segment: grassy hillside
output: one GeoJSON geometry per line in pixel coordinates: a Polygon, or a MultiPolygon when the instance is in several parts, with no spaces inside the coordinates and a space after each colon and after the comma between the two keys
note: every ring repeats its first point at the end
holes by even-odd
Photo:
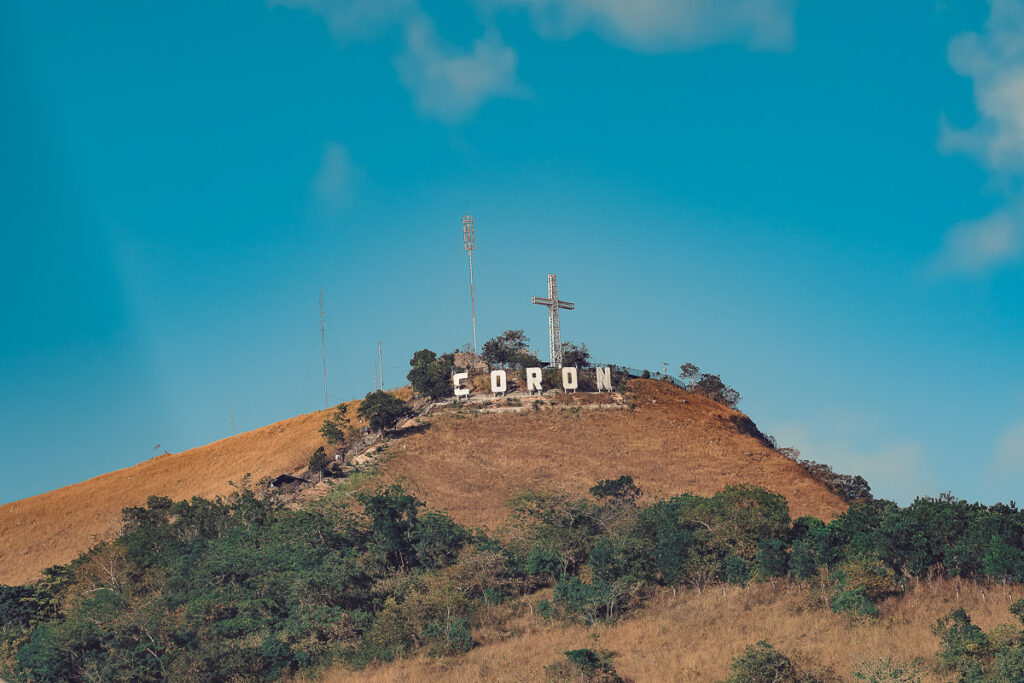
{"type": "Polygon", "coordinates": [[[846,509],[846,504],[790,460],[750,436],[741,434],[729,419],[740,414],[702,396],[653,380],[634,380],[626,401],[636,409],[586,408],[609,399],[607,394],[556,395],[542,410],[526,409],[522,412],[482,413],[470,411],[445,411],[430,417],[428,429],[393,444],[386,468],[388,478],[404,478],[407,487],[432,507],[446,509],[460,524],[495,526],[507,515],[506,502],[512,494],[526,488],[547,488],[582,495],[597,481],[629,473],[649,497],[664,498],[683,492],[709,496],[731,483],[748,483],[785,495],[794,518],[808,513],[827,521],[846,509]]]}
{"type": "MultiPolygon", "coordinates": [[[[383,477],[404,480],[407,486],[431,506],[447,510],[461,524],[495,527],[505,518],[507,497],[524,488],[542,486],[581,495],[597,480],[629,473],[650,496],[666,497],[682,491],[710,495],[730,483],[752,483],[785,495],[794,515],[811,514],[827,521],[845,509],[845,504],[794,463],[737,430],[728,417],[739,414],[705,398],[653,380],[635,380],[630,398],[636,409],[589,409],[585,406],[611,399],[594,394],[560,395],[547,399],[543,410],[511,413],[440,412],[427,418],[427,430],[394,440],[383,477]]],[[[302,470],[311,452],[324,443],[317,431],[328,412],[319,410],[183,452],[158,456],[141,464],[0,507],[0,583],[16,584],[34,580],[45,567],[69,561],[96,541],[116,533],[123,507],[141,505],[153,494],[178,499],[224,495],[248,472],[254,479],[302,470]]],[[[357,402],[347,406],[353,422],[357,402]]]]}
{"type": "Polygon", "coordinates": [[[0,583],[16,584],[34,580],[45,567],[70,561],[97,540],[107,538],[118,529],[122,508],[144,504],[151,494],[183,499],[199,496],[210,497],[227,494],[231,490],[230,481],[238,481],[248,472],[256,478],[294,471],[304,466],[311,451],[323,443],[318,431],[327,411],[321,411],[299,416],[183,452],[158,456],[134,466],[95,477],[86,481],[29,498],[0,506],[0,583]]]}
{"type": "Polygon", "coordinates": [[[922,681],[950,681],[951,672],[935,673],[939,643],[931,628],[939,617],[960,606],[985,630],[1015,621],[1007,608],[1024,594],[1021,586],[986,587],[970,581],[937,580],[919,583],[902,596],[883,602],[878,620],[856,620],[809,605],[807,586],[781,579],[769,584],[752,584],[748,587],[720,586],[702,592],[682,590],[675,594],[666,590],[645,609],[623,620],[590,626],[543,623],[524,602],[508,607],[506,621],[494,615],[491,623],[474,632],[481,644],[459,657],[436,658],[423,655],[362,671],[337,667],[318,680],[329,682],[362,681],[370,683],[495,681],[508,682],[544,680],[544,667],[563,658],[564,651],[582,648],[601,648],[613,651],[616,670],[627,681],[713,681],[728,678],[730,661],[752,643],[765,639],[826,681],[854,681],[853,675],[864,663],[890,658],[905,664],[919,658],[922,681]]]}

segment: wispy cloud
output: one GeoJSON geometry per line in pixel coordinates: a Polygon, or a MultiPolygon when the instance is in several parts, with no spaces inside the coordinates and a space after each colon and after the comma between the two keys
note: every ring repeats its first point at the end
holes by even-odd
{"type": "Polygon", "coordinates": [[[715,0],[473,0],[463,0],[478,9],[486,27],[482,35],[466,47],[441,41],[434,22],[417,0],[270,0],[271,5],[307,11],[323,18],[334,38],[343,42],[374,40],[388,30],[400,29],[405,41],[401,52],[393,59],[400,79],[412,95],[416,107],[426,115],[452,124],[467,119],[491,98],[524,96],[529,90],[518,81],[518,52],[503,41],[492,16],[496,10],[523,7],[531,14],[536,32],[548,39],[567,38],[584,31],[593,31],[609,42],[642,52],[658,52],[694,49],[720,43],[735,43],[757,50],[787,50],[793,43],[794,0],[731,0],[727,11],[715,0]]]}
{"type": "Polygon", "coordinates": [[[426,115],[451,123],[459,122],[470,116],[485,102],[494,97],[515,96],[525,92],[517,78],[518,55],[514,49],[504,44],[496,29],[490,29],[466,50],[440,40],[434,23],[415,0],[273,0],[273,4],[296,9],[304,9],[322,17],[335,37],[340,41],[372,40],[388,29],[400,26],[404,39],[404,48],[394,61],[401,81],[411,93],[418,109],[426,115]]]}
{"type": "Polygon", "coordinates": [[[402,82],[411,92],[419,109],[427,114],[449,122],[459,121],[476,111],[485,100],[498,96],[513,96],[525,92],[516,77],[517,53],[502,42],[500,37],[493,31],[476,41],[471,50],[461,51],[440,41],[431,22],[422,19],[408,23],[406,29],[406,51],[396,59],[396,66],[402,82]]]}
{"type": "Polygon", "coordinates": [[[933,271],[940,275],[957,275],[978,274],[1019,259],[1024,245],[1024,231],[1020,213],[1014,209],[1003,209],[980,219],[965,221],[954,226],[946,233],[940,254],[933,262],[933,271]]]}
{"type": "MultiPolygon", "coordinates": [[[[979,121],[971,127],[959,129],[943,121],[938,146],[945,152],[969,154],[990,171],[996,184],[1008,188],[1019,186],[1024,172],[1024,4],[1018,0],[991,0],[989,17],[982,33],[967,33],[957,36],[949,46],[949,62],[956,72],[972,79],[979,121]]],[[[967,274],[984,272],[1019,259],[1024,231],[1024,199],[1019,190],[1010,189],[1007,193],[1007,206],[985,217],[953,226],[947,234],[941,251],[932,264],[936,270],[946,274],[967,274]]]]}
{"type": "Polygon", "coordinates": [[[784,50],[792,46],[794,5],[793,0],[736,0],[729,2],[727,7],[717,0],[540,0],[491,0],[491,4],[502,6],[520,6],[529,9],[538,33],[549,38],[569,37],[585,30],[592,30],[609,42],[642,52],[656,52],[698,48],[721,43],[737,43],[756,50],[784,50]]]}
{"type": "Polygon", "coordinates": [[[355,170],[348,149],[339,143],[330,141],[325,148],[320,165],[313,182],[313,189],[318,201],[323,208],[330,210],[336,210],[347,205],[351,200],[355,170]]]}

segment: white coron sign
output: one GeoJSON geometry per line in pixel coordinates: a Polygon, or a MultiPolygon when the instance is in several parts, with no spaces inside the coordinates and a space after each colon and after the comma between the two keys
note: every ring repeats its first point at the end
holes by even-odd
{"type": "MultiPolygon", "coordinates": [[[[540,367],[525,368],[526,388],[530,394],[543,392],[543,375],[540,367]]],[[[507,370],[499,369],[490,372],[490,392],[494,395],[507,393],[507,370]]],[[[563,367],[560,372],[563,390],[576,392],[579,385],[578,369],[574,367],[563,367]]],[[[609,367],[599,367],[595,369],[597,391],[612,391],[611,378],[611,371],[609,367]]],[[[455,398],[467,397],[470,393],[470,389],[461,383],[469,378],[468,372],[460,372],[452,375],[455,398]]]]}

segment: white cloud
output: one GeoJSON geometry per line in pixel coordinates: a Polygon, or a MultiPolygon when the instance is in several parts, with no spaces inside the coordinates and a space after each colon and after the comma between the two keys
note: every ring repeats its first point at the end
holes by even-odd
{"type": "Polygon", "coordinates": [[[490,30],[466,51],[440,41],[433,21],[424,13],[417,0],[271,0],[272,4],[293,9],[303,9],[322,17],[335,37],[340,40],[372,40],[382,32],[395,26],[402,27],[405,47],[394,62],[401,81],[411,93],[418,108],[426,114],[447,122],[459,122],[475,112],[484,102],[493,97],[518,95],[526,90],[519,84],[516,73],[518,56],[514,49],[504,44],[496,31],[490,30]]]}
{"type": "MultiPolygon", "coordinates": [[[[949,62],[955,71],[972,79],[979,121],[973,127],[958,129],[943,121],[938,145],[942,151],[965,153],[977,159],[1001,184],[1013,186],[1024,169],[1024,4],[1018,0],[990,0],[991,11],[983,33],[967,33],[956,37],[949,46],[949,62]]],[[[933,265],[941,272],[952,274],[979,273],[1002,265],[1020,258],[1022,237],[1024,233],[1024,213],[1016,208],[1004,208],[986,217],[958,224],[947,232],[943,249],[933,265]]],[[[1010,196],[1009,205],[1024,206],[1024,198],[1010,196]]]]}
{"type": "Polygon", "coordinates": [[[401,81],[412,93],[419,109],[427,114],[449,122],[459,121],[471,114],[486,100],[499,96],[512,96],[523,92],[516,75],[518,57],[515,51],[503,43],[496,33],[491,32],[475,42],[471,50],[463,52],[451,46],[441,43],[431,22],[424,20],[409,22],[406,28],[406,51],[395,60],[401,81]]]}
{"type": "Polygon", "coordinates": [[[329,209],[338,209],[348,204],[351,198],[352,187],[355,173],[355,169],[347,148],[336,142],[331,142],[326,146],[321,163],[313,182],[313,189],[322,207],[329,209]]]}
{"type": "Polygon", "coordinates": [[[979,220],[964,221],[952,227],[945,236],[942,250],[933,263],[933,270],[939,274],[977,274],[1016,260],[1021,255],[1024,244],[1024,232],[1020,214],[1005,208],[979,220]]]}
{"type": "Polygon", "coordinates": [[[593,30],[608,41],[641,52],[655,52],[697,48],[720,43],[737,43],[753,49],[781,50],[790,48],[793,41],[794,2],[790,0],[732,0],[726,5],[716,0],[491,0],[489,4],[524,7],[529,10],[539,33],[547,37],[568,37],[585,30],[593,30]]]}

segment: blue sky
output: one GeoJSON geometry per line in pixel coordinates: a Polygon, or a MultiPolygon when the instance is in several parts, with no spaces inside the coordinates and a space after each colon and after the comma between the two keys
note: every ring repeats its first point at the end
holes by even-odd
{"type": "Polygon", "coordinates": [[[263,4],[184,2],[172,9],[127,2],[0,4],[0,240],[3,323],[0,327],[0,503],[230,435],[229,402],[239,431],[323,407],[317,296],[323,287],[327,313],[327,366],[331,401],[360,397],[373,387],[376,342],[383,342],[385,383],[402,383],[413,350],[455,348],[470,339],[467,272],[459,219],[468,207],[478,221],[477,298],[480,339],[520,327],[546,355],[546,315],[528,299],[544,293],[546,272],[558,273],[561,295],[578,306],[563,316],[563,338],[587,343],[598,359],[653,368],[693,361],[741,390],[743,408],[764,429],[809,457],[867,477],[878,495],[903,501],[944,491],[987,502],[1017,498],[1024,479],[1024,316],[1024,6],[1018,2],[859,3],[855,10],[829,3],[747,0],[724,12],[712,0],[465,0],[286,0],[263,4]]]}

